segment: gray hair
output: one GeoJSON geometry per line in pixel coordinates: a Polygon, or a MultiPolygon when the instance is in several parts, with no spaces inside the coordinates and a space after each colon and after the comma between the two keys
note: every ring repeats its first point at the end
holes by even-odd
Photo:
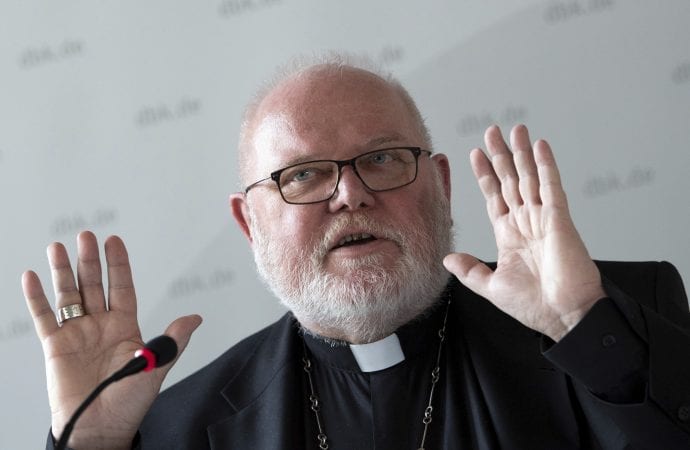
{"type": "Polygon", "coordinates": [[[360,55],[336,52],[329,52],[309,55],[300,55],[291,59],[285,64],[279,66],[272,77],[261,85],[245,108],[243,115],[239,134],[238,153],[238,163],[240,182],[246,184],[252,181],[247,179],[247,172],[252,128],[259,106],[271,91],[286,81],[299,78],[316,70],[334,73],[348,68],[363,70],[376,76],[389,85],[400,97],[410,112],[427,149],[432,150],[432,141],[430,133],[424,119],[411,95],[395,77],[370,58],[360,55]]]}

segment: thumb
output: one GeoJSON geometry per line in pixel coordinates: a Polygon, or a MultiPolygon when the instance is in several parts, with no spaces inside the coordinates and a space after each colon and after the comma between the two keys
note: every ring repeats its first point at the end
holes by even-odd
{"type": "Polygon", "coordinates": [[[162,379],[177,361],[187,346],[192,334],[202,322],[201,316],[194,314],[195,315],[184,316],[177,319],[170,324],[166,329],[164,334],[174,339],[178,349],[176,357],[171,363],[159,368],[161,379],[162,379]]]}
{"type": "Polygon", "coordinates": [[[474,292],[483,297],[488,298],[487,294],[489,282],[493,272],[488,266],[473,256],[465,253],[451,253],[444,258],[443,263],[447,270],[454,274],[462,283],[474,292]]]}

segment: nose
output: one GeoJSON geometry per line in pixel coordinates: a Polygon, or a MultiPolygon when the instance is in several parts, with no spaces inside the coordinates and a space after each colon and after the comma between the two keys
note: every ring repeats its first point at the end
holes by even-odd
{"type": "Polygon", "coordinates": [[[345,166],[341,168],[340,178],[335,192],[329,203],[330,212],[334,212],[346,209],[355,210],[360,208],[369,207],[374,205],[374,197],[371,191],[369,191],[351,166],[345,166]]]}

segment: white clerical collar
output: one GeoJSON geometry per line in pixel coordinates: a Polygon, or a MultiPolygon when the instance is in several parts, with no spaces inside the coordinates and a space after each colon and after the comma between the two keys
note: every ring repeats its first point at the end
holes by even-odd
{"type": "Polygon", "coordinates": [[[349,346],[354,357],[360,368],[364,372],[372,372],[382,370],[393,366],[405,360],[405,358],[397,335],[394,333],[385,338],[375,342],[360,345],[350,344],[349,346]]]}

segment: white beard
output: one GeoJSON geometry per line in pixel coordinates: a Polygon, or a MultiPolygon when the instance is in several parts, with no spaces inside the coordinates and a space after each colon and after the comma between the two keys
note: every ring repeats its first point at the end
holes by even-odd
{"type": "Polygon", "coordinates": [[[430,200],[422,209],[421,226],[401,229],[398,224],[387,224],[372,220],[364,211],[339,214],[319,236],[311,249],[299,249],[286,255],[283,245],[263,232],[250,208],[251,231],[254,243],[254,256],[258,271],[265,283],[308,331],[328,338],[356,343],[372,342],[391,334],[398,328],[421,314],[437,301],[450,277],[441,260],[452,248],[452,224],[448,202],[439,181],[430,200]],[[383,255],[370,255],[341,263],[343,276],[324,271],[323,263],[334,237],[343,231],[354,227],[362,229],[378,237],[388,239],[397,244],[402,253],[392,270],[383,268],[383,255]]]}

